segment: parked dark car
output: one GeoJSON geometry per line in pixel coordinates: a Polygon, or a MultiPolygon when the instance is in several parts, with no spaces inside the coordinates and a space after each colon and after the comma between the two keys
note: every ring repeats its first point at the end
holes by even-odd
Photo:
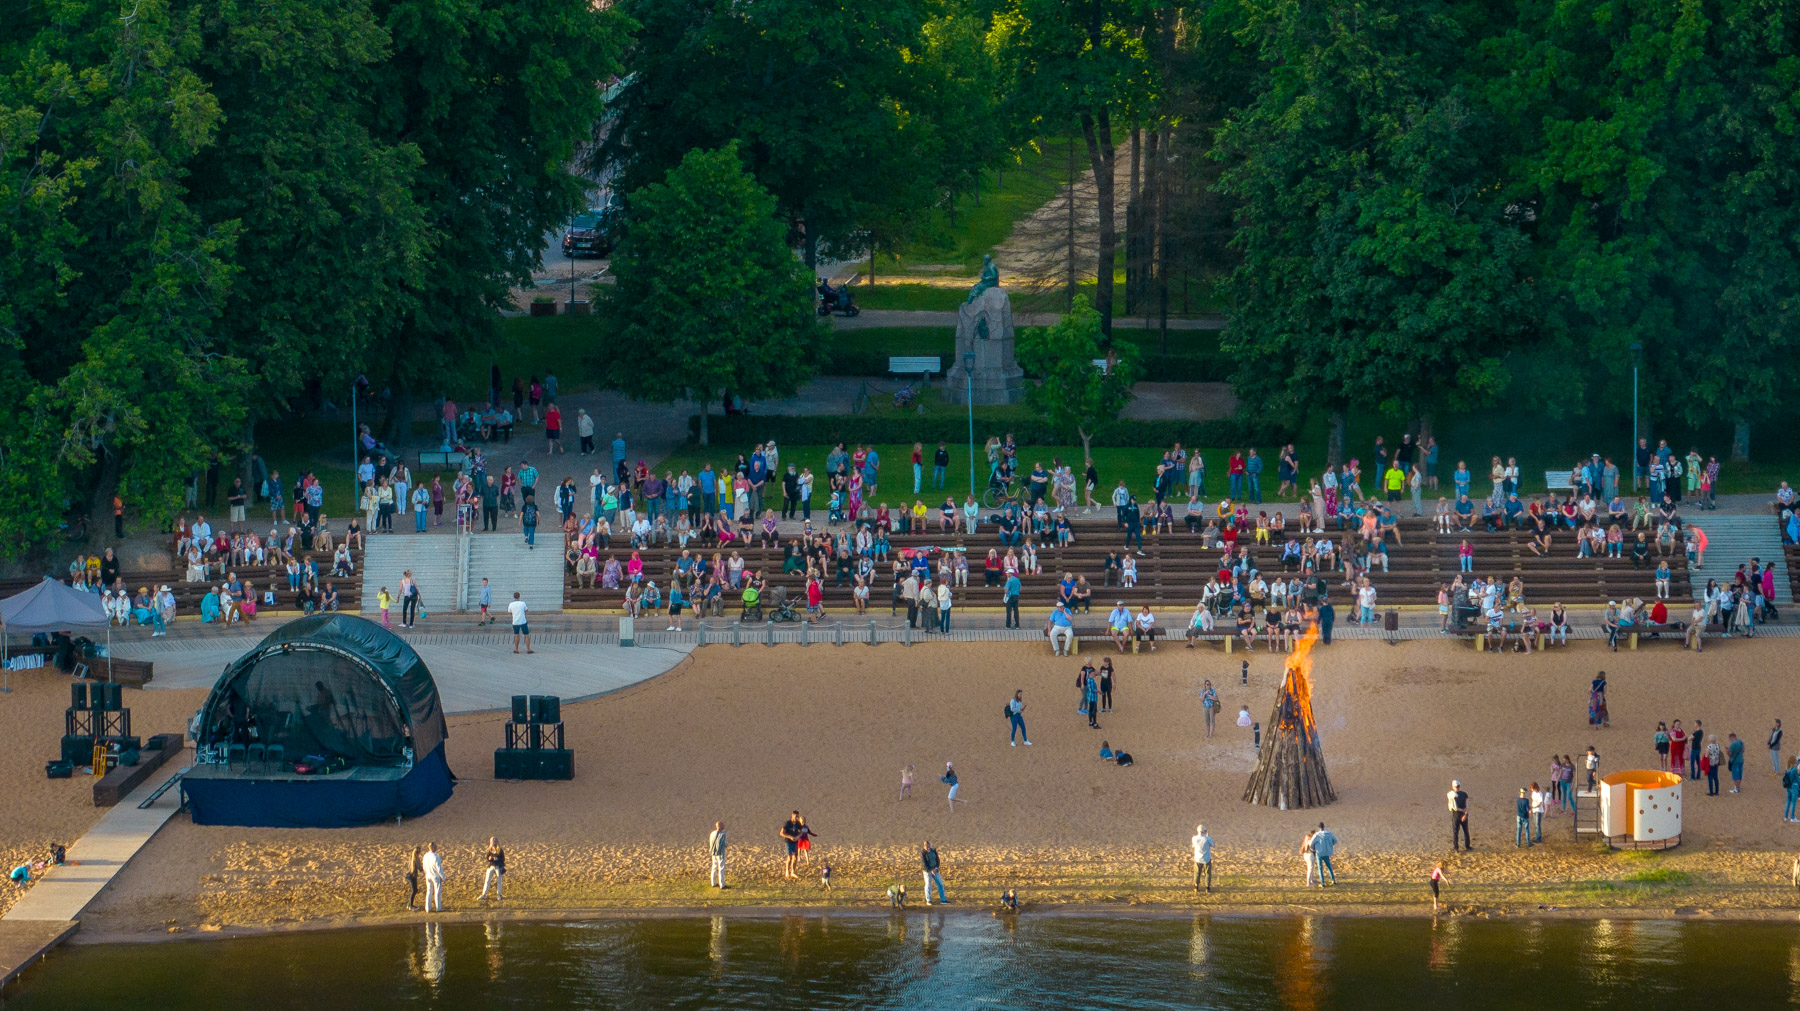
{"type": "Polygon", "coordinates": [[[572,258],[592,257],[601,258],[609,256],[616,242],[616,235],[619,216],[615,208],[596,208],[576,215],[563,239],[562,245],[563,255],[572,258]]]}

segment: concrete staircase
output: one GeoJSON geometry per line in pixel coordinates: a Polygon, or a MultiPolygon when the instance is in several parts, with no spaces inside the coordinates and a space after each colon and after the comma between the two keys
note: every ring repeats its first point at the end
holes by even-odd
{"type": "Polygon", "coordinates": [[[1774,562],[1777,606],[1787,603],[1791,590],[1780,534],[1774,518],[1769,515],[1730,515],[1700,514],[1687,516],[1687,521],[1707,534],[1708,545],[1703,568],[1691,575],[1695,594],[1702,593],[1709,578],[1725,583],[1734,575],[1739,565],[1747,565],[1753,557],[1765,563],[1774,562]]]}
{"type": "Polygon", "coordinates": [[[398,622],[400,618],[398,599],[400,581],[405,571],[410,570],[419,586],[422,602],[427,612],[449,612],[457,609],[467,538],[455,535],[398,533],[369,536],[362,560],[361,612],[365,614],[379,613],[378,592],[384,585],[396,599],[392,620],[398,622]]]}
{"type": "Polygon", "coordinates": [[[560,548],[560,532],[552,527],[547,538],[540,527],[536,550],[528,550],[519,534],[477,534],[469,539],[469,553],[465,573],[465,599],[467,609],[478,610],[480,581],[484,577],[489,579],[495,611],[503,617],[514,592],[519,592],[532,613],[559,611],[563,608],[564,562],[560,548]]]}

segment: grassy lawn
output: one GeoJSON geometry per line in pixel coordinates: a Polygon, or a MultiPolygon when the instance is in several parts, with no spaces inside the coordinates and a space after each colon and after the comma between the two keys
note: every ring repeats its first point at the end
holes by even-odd
{"type": "Polygon", "coordinates": [[[601,339],[599,320],[593,316],[523,317],[500,319],[500,339],[491,357],[483,356],[465,363],[459,374],[459,387],[467,392],[462,395],[486,398],[489,363],[497,363],[501,369],[504,387],[503,395],[509,395],[513,376],[527,378],[552,374],[558,377],[559,389],[574,392],[599,386],[600,376],[590,361],[601,339]]]}
{"type": "MultiPolygon", "coordinates": [[[[979,271],[982,257],[1007,238],[1016,222],[1050,201],[1067,182],[1067,167],[1063,140],[1043,140],[1044,153],[1028,148],[1021,153],[1018,163],[999,173],[983,172],[979,193],[960,194],[955,202],[955,228],[950,227],[950,216],[944,208],[933,211],[922,235],[893,253],[882,252],[876,264],[878,282],[886,271],[900,271],[909,265],[939,265],[958,264],[971,275],[979,271]]],[[[1085,153],[1078,152],[1077,173],[1086,170],[1085,153]]]]}
{"type": "MultiPolygon", "coordinates": [[[[931,490],[931,460],[936,445],[925,445],[924,490],[916,497],[911,492],[910,444],[877,445],[882,478],[878,493],[869,500],[878,505],[884,501],[894,505],[920,498],[935,508],[948,492],[961,500],[970,488],[969,451],[966,442],[948,444],[951,459],[945,491],[931,490]]],[[[1110,491],[1122,476],[1141,501],[1148,501],[1159,449],[1095,448],[1094,457],[1102,482],[1095,499],[1110,508],[1110,491]]],[[[684,469],[694,474],[709,460],[718,471],[734,465],[739,452],[748,454],[750,447],[717,445],[704,449],[690,444],[679,449],[656,467],[678,474],[684,469]]],[[[832,447],[826,445],[780,446],[782,467],[789,463],[811,468],[820,483],[814,495],[814,510],[822,510],[828,493],[822,490],[825,460],[832,447]]],[[[1020,447],[1021,468],[1028,473],[1033,463],[1040,461],[1048,468],[1057,457],[1076,468],[1079,485],[1082,456],[1080,445],[1055,447],[1020,447]]],[[[983,429],[978,421],[976,432],[976,487],[986,490],[987,465],[982,446],[989,433],[1000,429],[983,429]]],[[[1209,451],[1209,462],[1215,454],[1221,466],[1226,458],[1227,450],[1209,451]]],[[[1209,473],[1209,492],[1217,483],[1209,473]]]]}

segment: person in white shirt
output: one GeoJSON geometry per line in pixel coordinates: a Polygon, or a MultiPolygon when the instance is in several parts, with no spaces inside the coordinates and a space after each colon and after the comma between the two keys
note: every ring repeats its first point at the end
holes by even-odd
{"type": "Polygon", "coordinates": [[[1529,808],[1532,824],[1532,828],[1535,834],[1535,842],[1542,843],[1542,824],[1544,812],[1546,793],[1534,782],[1529,795],[1529,808]]]}
{"type": "Polygon", "coordinates": [[[1154,642],[1155,624],[1155,617],[1148,605],[1144,604],[1136,617],[1136,627],[1134,633],[1135,638],[1140,641],[1147,640],[1150,644],[1150,650],[1155,651],[1156,647],[1154,642]]]}
{"type": "Polygon", "coordinates": [[[1215,627],[1215,619],[1206,601],[1202,600],[1196,607],[1190,620],[1190,624],[1187,634],[1188,641],[1187,648],[1194,648],[1193,639],[1198,635],[1211,633],[1215,627]]]}
{"type": "Polygon", "coordinates": [[[1247,706],[1241,707],[1237,722],[1237,726],[1247,728],[1252,726],[1252,719],[1247,706]]]}
{"type": "Polygon", "coordinates": [[[531,636],[527,616],[527,605],[522,600],[519,592],[515,592],[512,601],[508,606],[514,637],[514,653],[518,654],[521,636],[523,638],[526,653],[533,653],[531,646],[531,636]]]}
{"type": "Polygon", "coordinates": [[[445,871],[440,857],[435,848],[435,841],[428,844],[422,859],[422,866],[426,887],[425,911],[430,912],[434,911],[442,912],[442,890],[445,879],[445,871]]]}
{"type": "Polygon", "coordinates": [[[1210,893],[1212,882],[1212,841],[1203,824],[1197,826],[1197,833],[1191,838],[1195,867],[1194,890],[1199,891],[1201,887],[1201,879],[1203,872],[1206,879],[1206,891],[1210,893]]]}
{"type": "Polygon", "coordinates": [[[711,863],[709,874],[709,886],[725,889],[725,866],[727,847],[727,835],[723,821],[716,821],[714,830],[709,834],[708,847],[711,863]]]}
{"type": "Polygon", "coordinates": [[[940,631],[946,634],[950,632],[952,602],[952,588],[946,583],[940,583],[936,592],[940,625],[940,631]]]}
{"type": "Polygon", "coordinates": [[[1370,583],[1360,588],[1357,593],[1360,613],[1359,618],[1362,624],[1370,624],[1374,622],[1374,610],[1377,594],[1375,587],[1370,583]]]}

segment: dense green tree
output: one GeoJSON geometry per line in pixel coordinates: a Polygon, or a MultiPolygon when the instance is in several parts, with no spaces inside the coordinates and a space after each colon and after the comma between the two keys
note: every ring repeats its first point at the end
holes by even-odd
{"type": "Polygon", "coordinates": [[[1254,102],[1229,118],[1220,136],[1221,156],[1232,163],[1221,185],[1240,201],[1236,244],[1243,258],[1227,285],[1233,320],[1221,344],[1238,362],[1239,393],[1278,411],[1322,406],[1333,414],[1332,463],[1340,457],[1346,411],[1374,408],[1399,417],[1415,417],[1436,407],[1466,408],[1492,399],[1506,384],[1505,355],[1530,337],[1533,303],[1529,249],[1516,208],[1497,198],[1494,156],[1506,139],[1470,88],[1465,61],[1467,33],[1480,34],[1479,6],[1444,2],[1394,6],[1358,1],[1326,7],[1280,5],[1252,13],[1249,20],[1271,69],[1254,102]]]}
{"type": "Polygon", "coordinates": [[[1017,341],[1017,360],[1026,373],[1041,378],[1027,389],[1027,403],[1057,432],[1080,438],[1086,456],[1091,456],[1091,439],[1097,426],[1115,419],[1132,397],[1132,387],[1142,375],[1141,355],[1136,344],[1130,341],[1106,342],[1102,318],[1084,294],[1075,298],[1071,309],[1052,326],[1022,330],[1017,341]]]}
{"type": "Polygon", "coordinates": [[[921,47],[922,0],[764,0],[751,4],[722,0],[621,0],[619,8],[638,24],[628,59],[630,71],[612,105],[598,161],[621,173],[616,187],[627,195],[660,178],[695,148],[713,149],[735,140],[753,177],[772,194],[810,268],[817,265],[821,250],[850,255],[865,248],[865,229],[885,201],[912,197],[890,185],[896,173],[926,173],[917,144],[922,132],[906,128],[917,105],[905,56],[921,47]]]}
{"type": "Polygon", "coordinates": [[[604,316],[611,330],[606,348],[610,384],[636,398],[664,402],[686,397],[701,408],[700,444],[707,444],[706,413],[727,390],[751,400],[791,395],[817,371],[826,329],[813,310],[810,272],[790,253],[773,198],[746,173],[734,145],[691,153],[660,182],[636,190],[623,241],[612,260],[617,283],[604,290],[604,316]]]}
{"type": "Polygon", "coordinates": [[[1155,117],[1163,83],[1152,37],[1162,19],[1176,16],[1179,0],[1097,0],[1076,4],[1060,0],[1004,0],[994,18],[990,42],[1015,83],[1012,115],[1051,135],[1073,126],[1083,139],[1096,186],[1098,237],[1096,305],[1104,332],[1110,340],[1118,236],[1115,209],[1115,131],[1155,117]]]}
{"type": "Polygon", "coordinates": [[[509,288],[528,283],[548,233],[582,205],[588,183],[574,172],[578,145],[590,135],[605,105],[600,82],[615,74],[629,24],[616,6],[583,0],[475,0],[449,5],[423,0],[372,0],[375,17],[390,33],[390,54],[367,85],[374,106],[372,133],[390,144],[410,143],[422,161],[412,176],[412,199],[429,224],[430,270],[398,295],[407,312],[379,338],[369,378],[388,381],[395,395],[387,424],[390,435],[405,436],[413,395],[444,392],[458,362],[493,349],[499,310],[510,307],[509,288]]]}

